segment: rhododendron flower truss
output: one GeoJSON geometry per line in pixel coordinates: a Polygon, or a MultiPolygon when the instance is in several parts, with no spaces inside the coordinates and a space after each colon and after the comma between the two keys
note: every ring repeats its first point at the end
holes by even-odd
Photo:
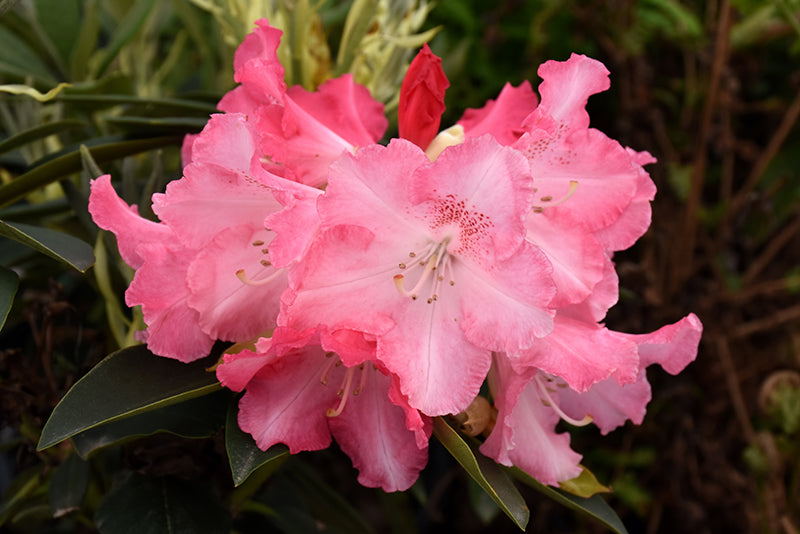
{"type": "Polygon", "coordinates": [[[380,487],[387,491],[406,490],[412,485],[427,462],[427,450],[431,429],[431,422],[408,405],[392,386],[392,380],[378,362],[367,361],[347,367],[336,353],[324,351],[317,336],[278,328],[272,337],[258,340],[255,352],[246,350],[236,354],[225,355],[223,363],[217,367],[217,375],[223,385],[237,391],[246,390],[240,402],[238,420],[241,429],[253,435],[258,446],[264,450],[278,443],[287,444],[291,453],[328,448],[332,435],[359,472],[358,481],[365,486],[380,487]]]}
{"type": "MultiPolygon", "coordinates": [[[[594,422],[604,435],[629,420],[639,425],[642,421],[651,395],[645,372],[647,366],[657,363],[672,374],[677,374],[695,358],[703,327],[695,315],[691,314],[680,321],[646,335],[630,335],[611,331],[599,326],[579,325],[573,322],[557,323],[556,330],[564,330],[559,340],[554,340],[551,347],[543,351],[538,363],[543,366],[514,367],[509,359],[495,355],[488,382],[498,410],[497,422],[480,450],[502,464],[518,466],[543,483],[553,485],[573,478],[581,472],[579,455],[570,449],[568,433],[556,433],[555,426],[561,420],[574,425],[584,425],[594,422]],[[608,378],[592,383],[582,381],[577,377],[585,373],[587,362],[601,358],[608,358],[608,378]],[[591,341],[598,345],[594,348],[578,342],[568,348],[560,343],[569,332],[576,337],[586,335],[591,328],[595,331],[591,341]],[[614,361],[636,361],[634,369],[622,366],[618,372],[614,370],[614,361]],[[570,376],[554,374],[552,370],[559,367],[571,372],[570,376]],[[549,362],[559,358],[571,363],[558,363],[554,366],[549,362]]],[[[597,374],[588,373],[593,379],[597,374]]]]}
{"type": "Polygon", "coordinates": [[[304,259],[292,271],[280,323],[300,330],[322,325],[330,331],[349,328],[377,338],[376,358],[399,379],[400,388],[412,406],[431,416],[462,411],[476,395],[490,367],[490,351],[519,352],[552,330],[552,311],[546,308],[553,295],[550,264],[539,250],[524,240],[524,222],[534,193],[526,159],[487,136],[445,150],[435,162],[430,162],[420,148],[405,140],[393,140],[388,147],[366,147],[337,161],[331,168],[328,188],[318,203],[321,230],[304,259]]]}
{"type": "Polygon", "coordinates": [[[97,225],[115,233],[123,259],[137,272],[125,296],[129,306],[141,305],[147,329],[142,337],[154,353],[187,362],[206,356],[215,340],[240,341],[249,340],[275,327],[280,296],[287,284],[285,266],[299,254],[316,224],[316,214],[303,206],[312,206],[320,191],[285,180],[264,170],[258,159],[252,127],[244,116],[238,114],[214,115],[191,145],[191,163],[185,169],[183,178],[169,184],[166,193],[153,195],[153,209],[162,222],[155,223],[142,218],[116,195],[107,175],[93,182],[89,208],[97,225]],[[276,219],[276,226],[281,226],[280,218],[290,215],[303,223],[276,240],[274,231],[265,227],[265,219],[276,219]],[[270,254],[273,241],[281,245],[278,254],[270,254]]]}

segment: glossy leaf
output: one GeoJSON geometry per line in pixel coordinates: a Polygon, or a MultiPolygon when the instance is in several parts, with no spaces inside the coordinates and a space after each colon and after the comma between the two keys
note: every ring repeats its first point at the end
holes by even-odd
{"type": "Polygon", "coordinates": [[[188,364],[154,355],[143,344],[119,350],[102,360],[70,389],[55,408],[42,431],[38,449],[42,450],[88,429],[211,393],[221,388],[214,374],[205,370],[216,361],[214,356],[188,364]]]}
{"type": "Polygon", "coordinates": [[[218,392],[171,405],[91,428],[72,437],[73,445],[80,456],[86,458],[97,450],[110,445],[162,432],[193,439],[209,437],[225,424],[225,416],[230,395],[229,391],[218,391],[218,392]]]}
{"type": "Polygon", "coordinates": [[[473,445],[468,443],[441,417],[435,417],[433,433],[465,470],[498,505],[501,509],[520,529],[524,530],[529,518],[530,512],[524,500],[510,479],[495,462],[487,458],[475,449],[473,445]]]}
{"type": "MultiPolygon", "coordinates": [[[[10,182],[0,187],[0,206],[8,204],[22,198],[28,194],[65,176],[81,170],[81,156],[79,148],[48,160],[42,163],[10,182]]],[[[154,138],[127,140],[121,137],[101,139],[99,144],[88,147],[92,155],[98,163],[119,159],[127,156],[170,145],[178,145],[182,142],[183,136],[166,136],[154,138]]]]}
{"type": "Polygon", "coordinates": [[[4,267],[0,266],[0,330],[4,325],[6,320],[14,299],[19,283],[18,275],[13,271],[4,267]]]}
{"type": "Polygon", "coordinates": [[[89,483],[90,465],[74,453],[55,469],[49,486],[48,495],[52,515],[57,518],[79,509],[89,483]]]}
{"type": "Polygon", "coordinates": [[[115,485],[110,493],[101,503],[94,516],[95,524],[101,534],[153,534],[174,533],[217,534],[230,532],[231,518],[229,513],[213,495],[211,484],[187,481],[170,478],[149,479],[136,473],[130,473],[128,477],[115,485]]]}
{"type": "Polygon", "coordinates": [[[208,113],[213,113],[217,112],[215,105],[202,101],[177,98],[149,98],[132,95],[118,94],[82,94],[70,92],[61,95],[58,100],[60,101],[73,103],[84,106],[100,109],[118,105],[129,104],[133,106],[146,108],[155,113],[169,112],[173,113],[181,111],[185,113],[193,112],[208,113]]]}
{"type": "Polygon", "coordinates": [[[183,134],[200,132],[208,121],[207,117],[200,118],[190,117],[150,117],[128,116],[105,116],[104,119],[107,123],[113,124],[123,130],[131,132],[153,135],[160,134],[179,133],[183,134]]]}
{"type": "Polygon", "coordinates": [[[238,410],[234,402],[228,411],[226,424],[225,439],[226,449],[235,486],[239,486],[255,471],[265,465],[272,464],[276,470],[289,456],[289,450],[287,446],[282,444],[275,445],[266,451],[259,449],[251,435],[240,430],[237,420],[238,410]]]}
{"type": "Polygon", "coordinates": [[[513,477],[557,502],[574,510],[592,517],[613,531],[619,534],[628,534],[625,526],[614,511],[600,495],[595,495],[588,499],[572,495],[561,490],[544,485],[520,469],[513,467],[506,469],[513,477]]]}
{"type": "Polygon", "coordinates": [[[43,85],[51,85],[57,83],[49,69],[36,52],[34,52],[28,44],[3,25],[0,25],[0,73],[9,74],[26,81],[30,79],[43,85]]]}
{"type": "Polygon", "coordinates": [[[53,230],[20,223],[12,223],[0,221],[0,235],[12,239],[28,246],[53,258],[66,263],[84,273],[94,262],[94,255],[91,246],[79,239],[64,233],[53,230]]]}
{"type": "Polygon", "coordinates": [[[53,134],[69,129],[86,126],[86,123],[78,120],[70,119],[55,121],[43,124],[18,133],[0,142],[0,154],[5,153],[37,140],[45,138],[53,134]]]}

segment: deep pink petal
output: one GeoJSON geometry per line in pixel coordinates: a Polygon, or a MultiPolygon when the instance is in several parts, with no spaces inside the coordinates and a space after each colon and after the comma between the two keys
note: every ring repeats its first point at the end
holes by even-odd
{"type": "Polygon", "coordinates": [[[352,459],[354,467],[359,471],[358,482],[369,487],[380,487],[385,491],[404,491],[414,483],[427,462],[427,443],[422,447],[418,447],[414,433],[406,428],[404,409],[389,402],[388,391],[391,379],[370,367],[355,373],[365,373],[364,387],[358,395],[351,397],[341,415],[328,419],[332,434],[343,451],[352,459]]]}
{"type": "Polygon", "coordinates": [[[144,321],[147,326],[146,337],[148,348],[156,354],[188,362],[207,356],[215,340],[200,329],[198,312],[187,305],[189,293],[186,283],[187,268],[197,251],[182,249],[173,249],[163,244],[154,243],[141,245],[138,250],[144,259],[126,293],[126,305],[131,306],[141,305],[144,321]]]}
{"type": "Polygon", "coordinates": [[[496,101],[490,100],[481,109],[467,109],[457,124],[463,126],[466,135],[470,137],[477,137],[488,133],[494,136],[499,143],[505,146],[513,144],[523,133],[522,126],[523,120],[537,107],[538,99],[529,82],[525,81],[516,88],[506,83],[496,101]]]}
{"type": "Polygon", "coordinates": [[[380,139],[388,123],[383,113],[383,105],[373,99],[366,88],[354,82],[351,74],[326,82],[315,92],[311,93],[298,86],[290,88],[281,107],[276,105],[263,107],[256,114],[256,119],[262,138],[260,148],[274,160],[282,163],[292,170],[298,181],[318,188],[328,181],[328,167],[344,152],[354,152],[357,148],[371,144],[380,139]]]}
{"type": "Polygon", "coordinates": [[[277,57],[277,50],[282,32],[270,26],[266,19],[259,19],[253,32],[247,35],[242,43],[237,49],[234,56],[234,80],[242,85],[227,93],[217,106],[221,111],[243,113],[252,113],[260,104],[280,102],[286,90],[284,79],[284,69],[277,57]]]}
{"type": "Polygon", "coordinates": [[[401,86],[398,108],[398,118],[399,136],[410,141],[425,150],[438,132],[442,113],[445,109],[444,98],[449,83],[441,66],[441,59],[434,55],[426,43],[415,58],[410,64],[401,86]]]}
{"type": "Polygon", "coordinates": [[[150,243],[169,243],[174,242],[175,238],[170,228],[165,225],[145,219],[139,215],[136,206],[130,206],[118,197],[111,183],[110,175],[103,175],[92,181],[89,202],[89,211],[95,223],[101,228],[111,231],[116,235],[118,247],[123,260],[134,269],[138,269],[142,264],[144,260],[138,249],[140,245],[150,243]]]}
{"type": "Polygon", "coordinates": [[[319,450],[330,446],[331,438],[326,410],[338,404],[337,390],[341,376],[338,369],[331,373],[328,385],[322,385],[321,380],[328,360],[321,348],[312,346],[288,353],[260,370],[247,385],[245,394],[240,401],[238,419],[240,428],[254,437],[259,448],[265,450],[278,443],[285,443],[293,454],[306,450],[319,450]]]}

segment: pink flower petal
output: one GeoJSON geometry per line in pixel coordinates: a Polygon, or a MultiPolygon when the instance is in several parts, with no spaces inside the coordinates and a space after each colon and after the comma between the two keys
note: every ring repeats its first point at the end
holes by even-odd
{"type": "Polygon", "coordinates": [[[170,227],[143,218],[139,215],[136,206],[130,206],[118,197],[111,183],[110,175],[103,175],[92,181],[89,202],[89,210],[95,223],[103,229],[111,231],[116,235],[120,254],[125,262],[134,269],[140,268],[145,259],[138,251],[141,244],[175,241],[170,227]]]}
{"type": "Polygon", "coordinates": [[[188,290],[185,279],[188,266],[196,251],[181,249],[172,249],[163,244],[154,243],[140,246],[138,250],[144,259],[126,293],[126,305],[131,306],[141,305],[144,321],[147,325],[146,337],[148,348],[155,354],[188,362],[207,356],[214,342],[200,327],[198,313],[187,305],[188,290]]]}
{"type": "Polygon", "coordinates": [[[375,370],[365,369],[355,373],[366,373],[365,387],[358,395],[348,399],[345,409],[339,416],[330,418],[329,423],[332,434],[341,448],[353,461],[353,465],[359,472],[358,480],[363,486],[380,487],[385,491],[404,491],[414,483],[427,462],[427,442],[424,447],[418,447],[414,434],[405,427],[405,411],[400,407],[390,403],[387,394],[391,379],[375,370]]]}
{"type": "Polygon", "coordinates": [[[506,83],[496,101],[490,100],[481,109],[467,109],[458,123],[464,127],[465,134],[470,137],[477,137],[487,133],[492,134],[500,144],[507,146],[516,142],[523,133],[522,125],[524,120],[536,107],[539,100],[533,91],[529,82],[525,81],[516,88],[506,83]]]}

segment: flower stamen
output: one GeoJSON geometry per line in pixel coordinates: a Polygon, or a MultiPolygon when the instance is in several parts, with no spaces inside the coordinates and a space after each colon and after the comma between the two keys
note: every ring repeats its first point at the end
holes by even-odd
{"type": "MultiPolygon", "coordinates": [[[[587,413],[582,420],[575,419],[567,415],[558,405],[553,399],[550,394],[550,389],[547,384],[543,384],[541,375],[537,374],[534,380],[541,395],[540,397],[543,405],[550,407],[566,422],[575,426],[585,426],[589,424],[593,421],[593,417],[587,413]]],[[[552,383],[552,379],[545,377],[544,380],[552,383]]],[[[556,390],[552,390],[554,393],[556,390]]]]}
{"type": "Polygon", "coordinates": [[[542,213],[545,208],[555,207],[564,203],[572,197],[577,189],[578,185],[578,180],[570,180],[568,192],[561,198],[555,201],[551,195],[547,195],[540,197],[540,202],[544,203],[546,204],[538,204],[534,203],[532,206],[532,211],[536,213],[542,213]]]}

